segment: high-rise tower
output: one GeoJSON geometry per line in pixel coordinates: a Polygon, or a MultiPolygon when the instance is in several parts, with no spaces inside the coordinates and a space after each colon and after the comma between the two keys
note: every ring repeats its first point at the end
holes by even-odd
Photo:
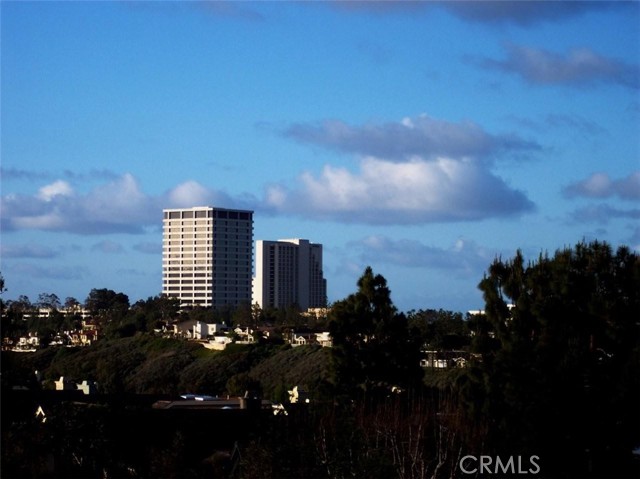
{"type": "Polygon", "coordinates": [[[273,307],[282,309],[296,304],[301,310],[326,307],[326,281],[323,275],[322,245],[312,243],[304,239],[285,239],[276,241],[256,240],[256,275],[253,281],[253,302],[259,304],[262,309],[273,307]]]}
{"type": "Polygon", "coordinates": [[[209,207],[195,207],[183,209],[163,209],[163,279],[162,294],[179,298],[182,305],[196,305],[217,308],[251,302],[251,286],[253,231],[253,211],[228,209],[209,207]]]}

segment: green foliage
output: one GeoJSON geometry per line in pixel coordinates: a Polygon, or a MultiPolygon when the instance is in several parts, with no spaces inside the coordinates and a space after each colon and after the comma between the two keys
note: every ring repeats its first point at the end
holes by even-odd
{"type": "MultiPolygon", "coordinates": [[[[159,328],[171,320],[178,317],[179,301],[175,298],[160,295],[136,302],[130,309],[125,308],[124,302],[110,309],[104,310],[99,314],[99,318],[106,319],[106,323],[103,328],[103,336],[109,339],[115,339],[129,337],[141,332],[150,333],[159,328]]],[[[124,301],[121,296],[119,300],[113,299],[113,301],[124,301]]],[[[112,293],[103,293],[108,297],[112,293]]]]}
{"type": "Polygon", "coordinates": [[[250,372],[251,377],[260,380],[266,398],[278,401],[288,400],[287,390],[291,389],[295,386],[299,386],[315,397],[324,393],[322,389],[330,379],[330,351],[326,348],[322,348],[318,346],[301,346],[293,348],[289,346],[283,346],[274,354],[256,365],[250,372]]]}
{"type": "Polygon", "coordinates": [[[334,304],[329,316],[329,325],[333,343],[332,354],[334,373],[334,382],[340,390],[347,392],[358,387],[368,389],[375,386],[401,385],[406,386],[413,384],[418,380],[421,374],[419,366],[419,342],[409,334],[406,317],[398,313],[391,299],[385,278],[380,275],[374,275],[371,268],[367,267],[363,275],[358,281],[358,291],[345,299],[334,304]]]}
{"type": "Polygon", "coordinates": [[[159,338],[147,335],[140,334],[133,337],[111,340],[104,340],[85,348],[59,348],[48,366],[42,369],[47,379],[58,379],[61,375],[79,381],[86,379],[96,381],[100,390],[105,393],[117,393],[176,394],[180,371],[194,361],[202,346],[185,341],[159,338]]]}
{"type": "Polygon", "coordinates": [[[194,359],[187,350],[181,349],[168,351],[162,354],[146,357],[144,362],[140,364],[126,380],[126,389],[132,392],[150,394],[164,394],[179,395],[182,391],[178,389],[180,376],[180,372],[187,366],[192,363],[194,359]]]}
{"type": "Polygon", "coordinates": [[[640,402],[638,352],[640,348],[640,258],[623,246],[615,252],[605,243],[594,242],[559,251],[552,257],[541,255],[536,262],[526,264],[520,251],[509,261],[496,260],[479,286],[484,295],[486,315],[475,319],[472,328],[477,332],[473,347],[483,358],[469,377],[476,380],[469,390],[474,392],[469,398],[492,424],[490,439],[496,449],[507,449],[512,453],[535,453],[559,467],[564,463],[573,471],[605,470],[606,463],[623,467],[635,442],[640,441],[637,425],[640,421],[637,406],[640,402]]]}
{"type": "Polygon", "coordinates": [[[247,357],[248,353],[245,351],[232,354],[222,354],[218,353],[214,355],[200,359],[183,369],[180,378],[180,385],[182,391],[194,393],[214,394],[224,394],[228,380],[235,375],[248,370],[250,364],[247,357]]]}
{"type": "MultiPolygon", "coordinates": [[[[180,377],[180,389],[186,392],[219,395],[226,393],[230,378],[239,374],[248,372],[256,365],[275,352],[274,346],[258,344],[250,345],[241,345],[229,344],[225,350],[201,357],[194,361],[182,370],[180,377]]],[[[235,387],[232,381],[231,385],[235,387]]]]}
{"type": "Polygon", "coordinates": [[[242,326],[246,327],[249,326],[253,328],[257,327],[258,323],[259,316],[254,316],[254,311],[251,304],[247,303],[241,303],[235,310],[232,314],[231,324],[234,326],[242,326]]]}
{"type": "Polygon", "coordinates": [[[106,288],[98,289],[93,288],[90,292],[85,301],[85,306],[93,317],[105,321],[111,321],[120,319],[126,315],[129,309],[129,299],[127,295],[123,293],[117,293],[114,291],[106,288]]]}
{"type": "Polygon", "coordinates": [[[424,347],[429,350],[442,350],[461,349],[469,346],[469,339],[470,335],[467,323],[463,318],[462,313],[452,311],[427,309],[428,310],[409,311],[407,314],[409,330],[420,338],[424,347]]]}
{"type": "Polygon", "coordinates": [[[35,308],[27,296],[23,295],[20,295],[17,300],[12,301],[10,300],[3,304],[3,310],[4,314],[2,318],[2,331],[3,337],[12,337],[16,338],[28,332],[27,325],[23,320],[34,312],[35,308]]]}
{"type": "Polygon", "coordinates": [[[215,311],[211,308],[207,308],[200,306],[194,306],[181,309],[179,317],[179,322],[190,321],[198,321],[206,323],[224,323],[227,313],[222,314],[220,311],[215,311]]]}

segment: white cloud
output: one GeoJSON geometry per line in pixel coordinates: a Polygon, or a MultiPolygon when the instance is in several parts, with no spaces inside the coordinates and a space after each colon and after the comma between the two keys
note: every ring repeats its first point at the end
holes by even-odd
{"type": "Polygon", "coordinates": [[[81,234],[142,233],[146,227],[161,224],[161,209],[166,208],[213,204],[224,207],[234,207],[234,200],[226,195],[201,185],[194,181],[187,181],[161,195],[153,196],[144,192],[135,177],[127,173],[84,194],[76,193],[65,181],[57,181],[42,188],[34,195],[20,195],[12,194],[3,196],[0,205],[2,226],[5,231],[28,229],[71,232],[81,234]]]}
{"type": "Polygon", "coordinates": [[[132,175],[128,173],[117,179],[91,191],[84,200],[82,206],[88,220],[97,222],[112,223],[127,223],[137,221],[144,221],[153,206],[153,200],[143,193],[137,181],[132,175]]]}
{"type": "Polygon", "coordinates": [[[569,185],[563,189],[563,191],[566,197],[607,198],[617,196],[622,199],[627,200],[640,200],[640,171],[635,171],[625,178],[614,180],[607,173],[597,172],[585,179],[569,185]]]}
{"type": "Polygon", "coordinates": [[[264,201],[266,208],[281,214],[296,214],[304,217],[352,223],[385,224],[403,224],[450,221],[469,221],[520,214],[535,209],[524,193],[509,186],[491,171],[496,159],[504,156],[541,151],[543,147],[535,141],[524,139],[514,133],[491,134],[472,121],[451,122],[423,115],[404,118],[396,122],[376,123],[354,126],[338,120],[327,120],[313,124],[293,124],[284,133],[287,138],[354,155],[359,164],[358,171],[326,164],[319,175],[306,171],[300,175],[296,187],[283,183],[267,186],[264,201]]]}
{"type": "Polygon", "coordinates": [[[51,230],[60,229],[64,228],[65,223],[62,217],[55,212],[45,214],[28,216],[21,216],[13,218],[12,226],[18,229],[28,229],[51,230]]]}
{"type": "Polygon", "coordinates": [[[72,196],[74,192],[70,184],[62,180],[58,180],[53,183],[45,186],[39,189],[37,196],[41,199],[45,201],[50,201],[57,196],[72,196]]]}
{"type": "Polygon", "coordinates": [[[187,181],[177,186],[170,191],[168,195],[169,202],[175,207],[179,208],[195,206],[204,206],[210,203],[212,195],[212,192],[195,181],[187,181]]]}
{"type": "Polygon", "coordinates": [[[604,197],[609,196],[612,182],[608,175],[604,173],[595,173],[589,178],[581,183],[580,186],[581,193],[586,196],[593,197],[604,197]]]}
{"type": "MultiPolygon", "coordinates": [[[[512,188],[489,170],[489,164],[471,157],[452,158],[443,156],[426,159],[415,154],[403,160],[391,160],[368,156],[360,159],[359,168],[356,172],[327,164],[319,176],[305,171],[298,178],[298,185],[276,184],[268,186],[261,201],[249,194],[240,194],[233,197],[192,180],[181,183],[161,195],[150,195],[144,192],[135,177],[128,173],[83,193],[75,192],[63,181],[57,181],[42,188],[34,195],[5,195],[0,204],[2,226],[5,231],[28,229],[69,232],[78,234],[143,233],[147,228],[160,225],[162,209],[208,205],[221,207],[253,209],[263,213],[303,216],[307,218],[352,223],[385,224],[408,224],[449,221],[469,221],[522,214],[532,210],[534,206],[524,193],[512,188]]],[[[404,128],[417,128],[418,121],[406,119],[404,128]]]]}
{"type": "Polygon", "coordinates": [[[359,172],[355,174],[344,168],[326,166],[318,178],[307,172],[300,177],[300,186],[296,189],[288,191],[282,185],[268,189],[266,197],[270,207],[281,213],[291,213],[312,217],[349,222],[360,222],[374,224],[396,224],[438,221],[463,221],[518,214],[534,209],[533,205],[522,192],[511,189],[500,179],[470,160],[455,160],[441,157],[435,161],[426,161],[416,158],[406,162],[398,163],[370,157],[362,159],[359,172]]]}

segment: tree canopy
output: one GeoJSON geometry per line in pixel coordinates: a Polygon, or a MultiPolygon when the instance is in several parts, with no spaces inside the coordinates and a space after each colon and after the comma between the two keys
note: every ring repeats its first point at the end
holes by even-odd
{"type": "Polygon", "coordinates": [[[640,402],[638,373],[640,349],[640,258],[624,246],[615,252],[606,243],[592,242],[557,251],[553,256],[540,255],[537,261],[526,263],[520,250],[511,260],[496,259],[479,285],[485,299],[485,315],[472,319],[470,327],[475,333],[473,347],[482,359],[475,369],[475,387],[469,394],[469,400],[489,422],[495,447],[533,453],[569,468],[584,467],[583,473],[588,474],[607,464],[623,464],[639,435],[637,426],[640,422],[637,406],[640,402]]]}
{"type": "Polygon", "coordinates": [[[339,389],[346,391],[356,387],[370,388],[377,385],[381,386],[398,385],[407,386],[421,375],[419,367],[419,342],[409,335],[406,317],[398,312],[391,299],[391,292],[383,275],[374,275],[372,268],[367,267],[357,283],[358,290],[345,299],[334,304],[329,315],[329,327],[333,342],[332,356],[335,382],[339,389]]]}
{"type": "Polygon", "coordinates": [[[90,292],[85,301],[85,306],[93,317],[109,320],[115,317],[121,317],[129,310],[129,299],[127,295],[123,293],[117,293],[114,291],[106,288],[98,289],[93,288],[90,292]]]}

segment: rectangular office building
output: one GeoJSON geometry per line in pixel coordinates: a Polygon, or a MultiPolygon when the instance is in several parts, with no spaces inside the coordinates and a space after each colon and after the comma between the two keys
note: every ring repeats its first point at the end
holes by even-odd
{"type": "Polygon", "coordinates": [[[163,279],[162,294],[179,298],[183,306],[196,305],[217,309],[251,302],[253,227],[253,211],[206,207],[195,207],[183,209],[163,209],[163,279]]]}
{"type": "Polygon", "coordinates": [[[326,307],[326,281],[323,275],[322,245],[312,243],[304,239],[285,239],[276,241],[256,240],[256,275],[253,281],[253,302],[259,304],[262,309],[275,308],[285,308],[295,305],[301,310],[326,307]]]}

